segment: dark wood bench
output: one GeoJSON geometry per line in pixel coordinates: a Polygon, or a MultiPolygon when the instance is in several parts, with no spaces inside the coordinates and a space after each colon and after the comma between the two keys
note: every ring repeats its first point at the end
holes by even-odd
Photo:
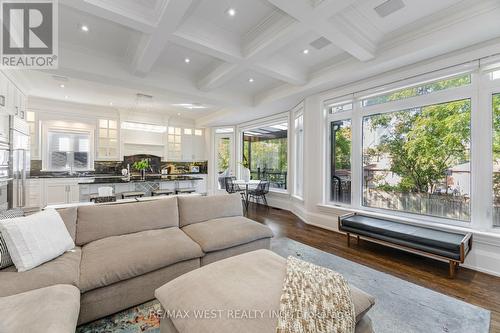
{"type": "Polygon", "coordinates": [[[421,226],[403,223],[357,213],[344,215],[339,217],[338,222],[339,230],[347,234],[347,243],[349,247],[351,235],[355,235],[359,244],[360,238],[395,248],[425,256],[447,261],[449,262],[449,274],[450,278],[454,277],[460,263],[464,263],[465,258],[470,251],[472,246],[472,233],[464,232],[454,232],[436,229],[426,226],[421,226]]]}

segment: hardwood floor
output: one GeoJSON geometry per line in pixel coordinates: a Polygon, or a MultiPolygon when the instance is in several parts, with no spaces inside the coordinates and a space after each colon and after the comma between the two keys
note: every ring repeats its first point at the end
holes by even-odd
{"type": "Polygon", "coordinates": [[[272,229],[276,237],[286,237],[319,249],[403,279],[416,284],[459,299],[491,311],[491,325],[490,332],[500,333],[500,277],[496,277],[460,267],[454,280],[448,278],[448,264],[446,263],[393,249],[369,242],[361,240],[359,246],[355,241],[351,241],[351,248],[347,247],[345,235],[305,224],[291,212],[252,204],[249,208],[248,217],[267,225],[272,229]]]}

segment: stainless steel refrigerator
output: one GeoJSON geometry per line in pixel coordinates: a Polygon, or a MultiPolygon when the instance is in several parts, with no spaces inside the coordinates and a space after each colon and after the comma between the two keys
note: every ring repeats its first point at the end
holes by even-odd
{"type": "Polygon", "coordinates": [[[30,172],[30,132],[28,123],[21,119],[13,116],[10,116],[10,174],[13,179],[9,188],[9,196],[8,200],[9,204],[9,208],[18,207],[25,207],[26,203],[26,180],[30,172]]]}

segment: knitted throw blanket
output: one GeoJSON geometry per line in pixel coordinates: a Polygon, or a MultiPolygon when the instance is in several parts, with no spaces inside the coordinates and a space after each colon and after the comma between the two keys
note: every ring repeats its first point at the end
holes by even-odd
{"type": "Polygon", "coordinates": [[[276,333],[355,333],[355,314],[349,286],[343,276],[331,270],[298,259],[290,256],[287,260],[287,270],[280,301],[280,313],[276,333]]]}

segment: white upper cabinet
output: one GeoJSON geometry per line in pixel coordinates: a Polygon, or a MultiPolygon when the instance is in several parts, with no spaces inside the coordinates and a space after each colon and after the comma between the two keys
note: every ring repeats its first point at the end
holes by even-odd
{"type": "Polygon", "coordinates": [[[97,141],[96,160],[115,160],[119,159],[119,134],[118,121],[111,119],[99,119],[97,126],[97,141]]]}
{"type": "MultiPolygon", "coordinates": [[[[186,128],[182,128],[180,138],[181,142],[180,149],[180,154],[175,153],[173,154],[169,154],[169,160],[173,161],[177,160],[189,162],[192,161],[199,161],[205,159],[205,142],[203,132],[204,131],[200,129],[186,128]],[[174,157],[180,156],[180,158],[175,159],[174,157]]],[[[172,147],[171,142],[172,136],[169,136],[169,147],[172,147]]]]}

